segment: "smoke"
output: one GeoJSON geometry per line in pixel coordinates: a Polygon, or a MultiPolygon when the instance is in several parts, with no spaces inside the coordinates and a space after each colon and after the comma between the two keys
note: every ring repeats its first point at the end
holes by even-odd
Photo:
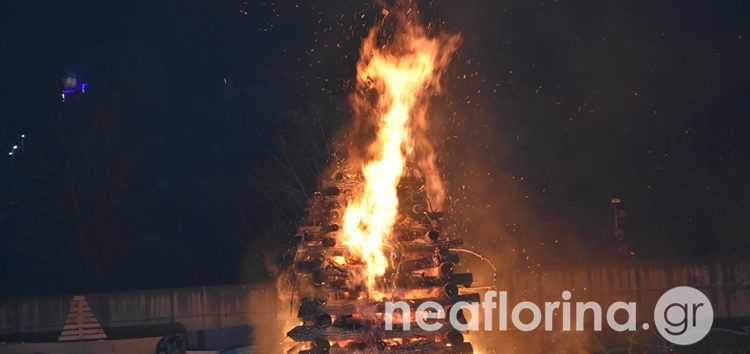
{"type": "Polygon", "coordinates": [[[292,343],[286,338],[286,330],[292,327],[299,322],[296,318],[296,310],[292,309],[291,302],[291,294],[286,287],[284,279],[280,277],[278,281],[261,284],[257,284],[253,286],[253,293],[260,293],[262,298],[249,301],[250,311],[249,321],[253,329],[253,343],[258,353],[278,353],[280,348],[291,347],[292,343]]]}

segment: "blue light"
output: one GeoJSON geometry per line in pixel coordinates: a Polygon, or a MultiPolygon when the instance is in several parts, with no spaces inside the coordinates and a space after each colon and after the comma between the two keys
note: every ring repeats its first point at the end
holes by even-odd
{"type": "Polygon", "coordinates": [[[62,82],[61,95],[63,102],[80,94],[85,94],[89,91],[90,87],[89,80],[83,80],[87,77],[81,70],[68,71],[64,74],[62,82]]]}

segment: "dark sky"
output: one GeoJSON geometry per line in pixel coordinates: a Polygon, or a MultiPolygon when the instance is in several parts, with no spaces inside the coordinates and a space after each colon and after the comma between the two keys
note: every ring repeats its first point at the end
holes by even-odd
{"type": "MultiPolygon", "coordinates": [[[[361,38],[379,18],[382,5],[352,1],[291,2],[197,1],[70,1],[60,2],[13,2],[0,11],[0,146],[0,294],[37,294],[209,284],[264,280],[266,261],[281,252],[326,159],[326,146],[349,117],[347,101],[361,38]],[[92,84],[86,94],[61,102],[62,78],[71,71],[92,84]],[[24,148],[12,158],[6,154],[22,135],[24,148]]],[[[743,256],[750,254],[748,117],[750,113],[750,6],[744,1],[436,1],[420,3],[423,16],[434,31],[461,32],[464,42],[448,72],[444,96],[434,103],[435,135],[454,201],[452,213],[457,230],[478,234],[478,244],[512,250],[513,262],[542,263],[604,258],[620,255],[612,235],[612,196],[621,196],[630,216],[626,239],[641,258],[743,256]]]]}

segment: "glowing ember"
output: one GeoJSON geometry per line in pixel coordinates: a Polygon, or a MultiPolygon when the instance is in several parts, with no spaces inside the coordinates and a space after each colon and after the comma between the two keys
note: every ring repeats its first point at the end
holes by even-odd
{"type": "Polygon", "coordinates": [[[442,183],[436,169],[433,149],[425,135],[428,98],[439,90],[440,74],[448,62],[459,41],[459,36],[429,37],[413,17],[408,17],[408,11],[398,15],[396,32],[389,43],[378,47],[378,39],[382,32],[380,27],[373,28],[363,43],[357,68],[358,95],[352,99],[356,111],[375,114],[376,134],[361,169],[365,182],[363,187],[347,206],[343,220],[343,241],[352,254],[360,258],[364,264],[358,279],[371,295],[378,292],[377,278],[385,274],[388,264],[386,251],[398,214],[397,186],[406,169],[406,162],[416,160],[425,178],[427,192],[434,206],[440,205],[444,196],[442,183]],[[366,93],[374,91],[378,95],[374,103],[366,93]]]}

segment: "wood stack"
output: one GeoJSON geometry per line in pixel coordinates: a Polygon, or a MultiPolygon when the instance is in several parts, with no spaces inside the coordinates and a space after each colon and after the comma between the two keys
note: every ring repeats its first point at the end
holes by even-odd
{"type": "MultiPolygon", "coordinates": [[[[413,322],[410,330],[399,330],[403,324],[396,324],[392,330],[385,330],[383,313],[386,301],[407,301],[413,309],[425,301],[436,301],[448,313],[452,305],[459,301],[479,301],[479,294],[465,292],[473,281],[471,273],[458,273],[453,270],[461,259],[450,249],[461,244],[463,240],[446,236],[441,225],[442,213],[431,208],[424,191],[424,183],[417,170],[410,170],[401,180],[398,188],[399,198],[399,217],[387,249],[389,268],[379,284],[384,298],[374,299],[353,277],[362,262],[350,254],[347,247],[340,244],[342,219],[348,202],[362,188],[363,180],[360,175],[339,167],[322,185],[322,190],[314,195],[308,209],[308,218],[298,230],[298,244],[290,272],[294,306],[302,323],[288,331],[287,336],[295,341],[303,343],[295,349],[298,354],[349,353],[412,353],[465,354],[474,353],[471,344],[464,341],[463,335],[446,322],[439,331],[431,332],[422,330],[413,322]]],[[[458,318],[464,321],[463,313],[459,312],[458,318]]]]}
{"type": "Polygon", "coordinates": [[[86,299],[83,295],[77,295],[72,298],[69,308],[68,315],[63,328],[57,340],[59,341],[102,340],[107,339],[106,335],[90,307],[86,299]]]}

